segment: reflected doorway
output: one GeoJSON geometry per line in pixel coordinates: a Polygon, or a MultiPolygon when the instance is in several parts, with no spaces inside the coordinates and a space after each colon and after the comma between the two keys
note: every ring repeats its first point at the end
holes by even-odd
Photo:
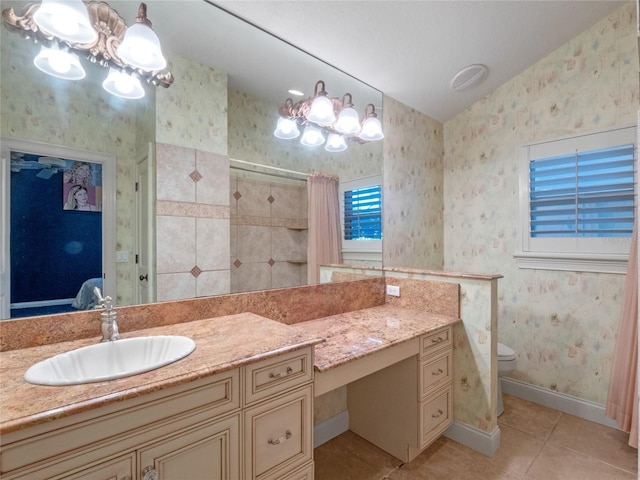
{"type": "Polygon", "coordinates": [[[115,289],[115,267],[110,261],[109,250],[115,251],[114,206],[114,195],[115,159],[112,155],[66,148],[59,146],[9,140],[3,141],[2,146],[2,215],[2,259],[0,271],[0,318],[16,318],[90,309],[95,306],[94,287],[115,289]]]}

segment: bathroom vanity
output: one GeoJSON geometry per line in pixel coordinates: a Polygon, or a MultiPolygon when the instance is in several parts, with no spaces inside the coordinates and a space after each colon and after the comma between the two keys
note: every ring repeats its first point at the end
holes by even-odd
{"type": "Polygon", "coordinates": [[[191,355],[175,363],[153,371],[113,381],[62,387],[45,387],[26,383],[21,376],[30,365],[55,354],[90,344],[95,338],[0,352],[4,386],[2,408],[0,464],[3,479],[99,479],[138,480],[200,478],[280,480],[313,480],[313,397],[342,385],[349,385],[350,429],[407,462],[438,437],[451,422],[452,326],[459,318],[384,305],[287,325],[248,312],[131,332],[123,336],[160,335],[186,335],[196,340],[197,348],[191,355]]]}
{"type": "Polygon", "coordinates": [[[110,382],[60,387],[46,387],[29,384],[20,379],[25,367],[38,359],[75,348],[79,341],[1,353],[4,381],[1,461],[2,479],[111,479],[124,480],[237,478],[299,480],[312,478],[313,380],[313,346],[322,340],[263,317],[247,313],[136,332],[141,335],[164,334],[188,335],[196,340],[197,348],[189,357],[158,370],[110,382]]]}

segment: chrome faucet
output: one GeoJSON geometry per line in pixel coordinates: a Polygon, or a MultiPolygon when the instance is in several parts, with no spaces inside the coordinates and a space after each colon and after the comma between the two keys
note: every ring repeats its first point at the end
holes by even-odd
{"type": "Polygon", "coordinates": [[[112,298],[109,296],[103,297],[98,287],[94,287],[94,293],[99,301],[95,308],[104,308],[100,315],[101,317],[101,327],[102,337],[101,342],[114,341],[119,340],[119,334],[117,322],[117,313],[113,308],[112,298]]]}

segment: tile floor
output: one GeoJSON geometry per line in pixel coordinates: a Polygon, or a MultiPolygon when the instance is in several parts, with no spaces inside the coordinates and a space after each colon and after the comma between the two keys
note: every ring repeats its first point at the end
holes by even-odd
{"type": "Polygon", "coordinates": [[[501,434],[501,449],[490,458],[443,436],[409,464],[405,464],[349,431],[315,449],[315,480],[474,480],[634,480],[638,478],[638,452],[627,445],[628,434],[505,394],[505,413],[498,418],[501,434]]]}

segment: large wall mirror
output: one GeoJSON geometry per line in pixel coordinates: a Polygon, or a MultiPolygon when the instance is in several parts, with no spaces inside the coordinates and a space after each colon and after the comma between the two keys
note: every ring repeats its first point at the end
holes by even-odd
{"type": "MultiPolygon", "coordinates": [[[[382,93],[234,16],[208,1],[147,1],[148,13],[176,81],[170,88],[147,88],[143,100],[121,100],[102,90],[104,68],[86,64],[87,77],[80,81],[64,81],[42,74],[32,64],[40,46],[1,27],[0,134],[2,138],[96,152],[115,157],[115,213],[112,227],[115,232],[115,251],[110,251],[115,273],[115,298],[118,305],[306,284],[305,249],[305,173],[318,172],[338,175],[341,183],[367,178],[382,179],[382,142],[350,145],[346,152],[331,153],[273,137],[279,109],[293,87],[304,92],[304,97],[312,96],[315,83],[323,79],[330,97],[350,93],[361,116],[367,103],[374,104],[381,117],[382,93]]],[[[136,16],[139,1],[113,1],[109,3],[130,25],[136,16]]],[[[2,1],[2,9],[13,7],[19,15],[26,2],[2,1]]]]}

